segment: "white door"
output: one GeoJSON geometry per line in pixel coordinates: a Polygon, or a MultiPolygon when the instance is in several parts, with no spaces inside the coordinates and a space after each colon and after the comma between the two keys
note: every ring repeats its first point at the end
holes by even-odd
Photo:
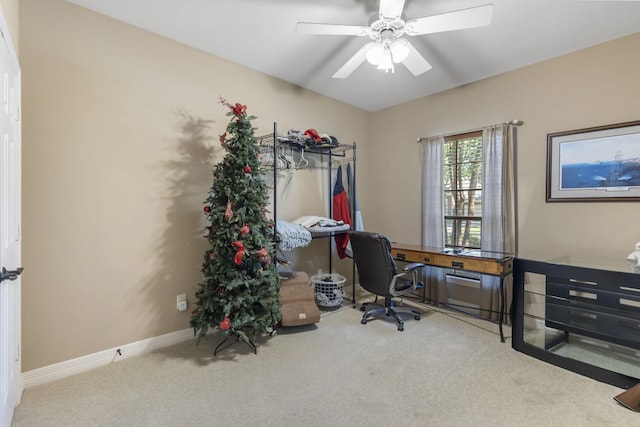
{"type": "Polygon", "coordinates": [[[0,9],[0,30],[2,38],[0,42],[0,133],[0,292],[0,426],[10,426],[14,409],[20,400],[23,387],[21,369],[21,281],[19,274],[21,270],[21,142],[20,119],[20,68],[10,40],[4,16],[0,9]]]}

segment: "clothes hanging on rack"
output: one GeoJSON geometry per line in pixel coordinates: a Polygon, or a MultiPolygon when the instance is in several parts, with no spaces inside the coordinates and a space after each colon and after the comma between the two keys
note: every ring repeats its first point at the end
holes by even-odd
{"type": "MultiPolygon", "coordinates": [[[[348,203],[350,207],[353,207],[354,212],[353,225],[353,229],[357,231],[364,231],[362,216],[357,195],[355,191],[355,184],[350,162],[348,162],[346,170],[347,174],[347,193],[348,203]]],[[[353,254],[350,242],[345,250],[347,256],[353,259],[353,254]]]]}
{"type": "MultiPolygon", "coordinates": [[[[338,220],[350,225],[352,225],[349,205],[346,192],[343,185],[342,176],[342,166],[339,166],[337,170],[336,180],[333,192],[333,219],[338,220]]],[[[347,256],[346,251],[349,241],[349,236],[346,234],[339,234],[335,235],[336,246],[338,254],[341,259],[347,256]]]]}

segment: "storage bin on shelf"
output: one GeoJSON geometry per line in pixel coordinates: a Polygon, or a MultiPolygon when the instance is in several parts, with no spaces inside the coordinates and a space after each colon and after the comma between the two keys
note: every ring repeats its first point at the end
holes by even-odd
{"type": "Polygon", "coordinates": [[[310,281],[314,284],[315,301],[319,308],[335,308],[341,305],[343,301],[343,286],[347,278],[339,274],[332,273],[330,274],[321,274],[312,276],[310,281]]]}

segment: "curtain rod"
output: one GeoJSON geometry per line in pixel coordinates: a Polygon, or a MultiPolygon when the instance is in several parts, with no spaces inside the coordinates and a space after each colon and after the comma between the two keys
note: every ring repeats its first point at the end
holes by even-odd
{"type": "MultiPolygon", "coordinates": [[[[437,136],[442,136],[446,138],[452,136],[469,133],[476,132],[483,129],[481,128],[474,128],[476,129],[471,129],[463,131],[459,131],[447,134],[439,135],[437,136]]],[[[513,120],[495,124],[489,126],[496,126],[504,124],[514,126],[520,126],[524,124],[523,120],[515,119],[513,120]]],[[[428,137],[420,137],[416,139],[418,143],[427,138],[428,137]]],[[[486,127],[488,126],[483,126],[486,127]]]]}

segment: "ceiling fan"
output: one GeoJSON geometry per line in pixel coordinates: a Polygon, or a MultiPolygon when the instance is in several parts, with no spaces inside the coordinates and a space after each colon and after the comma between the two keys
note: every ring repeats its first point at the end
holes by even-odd
{"type": "Polygon", "coordinates": [[[430,16],[404,21],[402,16],[405,0],[380,0],[378,19],[368,26],[357,26],[334,24],[299,22],[296,27],[296,31],[303,34],[369,36],[373,41],[366,44],[331,77],[343,79],[347,77],[366,60],[381,70],[394,72],[394,64],[403,63],[413,75],[417,76],[433,68],[426,60],[403,35],[414,36],[490,25],[493,8],[491,4],[430,16]]]}

